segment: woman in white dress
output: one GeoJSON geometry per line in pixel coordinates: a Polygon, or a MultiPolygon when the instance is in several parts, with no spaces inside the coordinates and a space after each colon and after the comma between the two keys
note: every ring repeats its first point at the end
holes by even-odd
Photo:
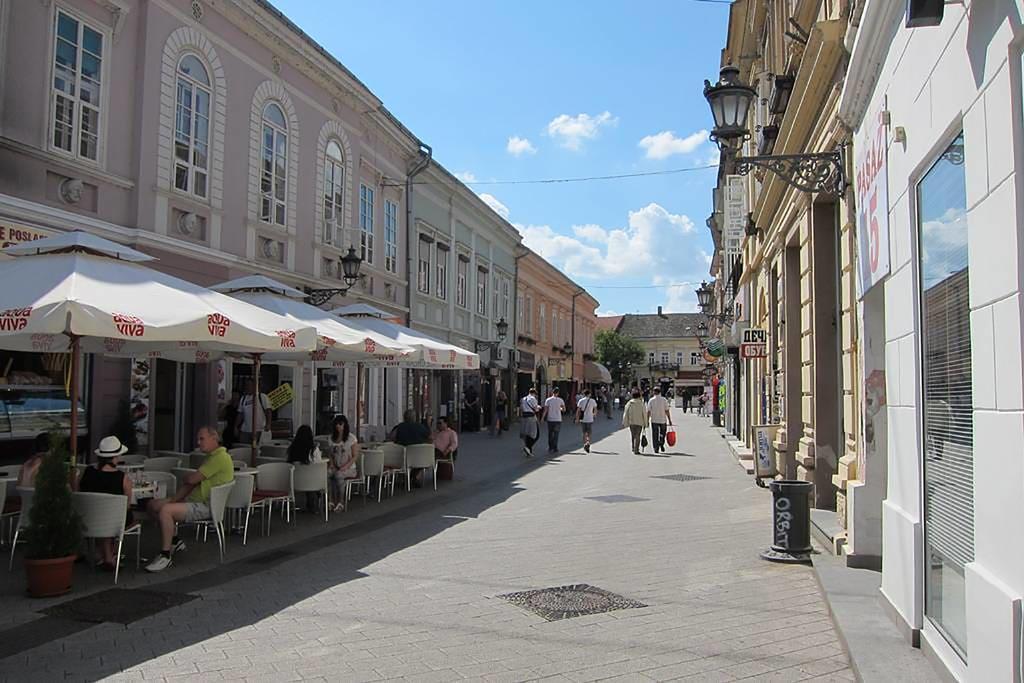
{"type": "Polygon", "coordinates": [[[358,478],[359,474],[357,465],[359,454],[359,444],[356,436],[351,433],[348,419],[343,415],[338,415],[333,420],[332,431],[329,441],[330,448],[329,469],[330,467],[332,496],[335,502],[333,511],[344,510],[344,496],[346,480],[358,478]]]}

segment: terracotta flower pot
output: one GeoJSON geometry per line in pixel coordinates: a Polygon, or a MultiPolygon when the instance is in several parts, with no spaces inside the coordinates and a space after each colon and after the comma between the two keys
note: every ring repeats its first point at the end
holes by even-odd
{"type": "Polygon", "coordinates": [[[51,597],[65,594],[71,591],[75,555],[62,558],[50,559],[24,559],[28,586],[28,592],[31,597],[51,597]]]}

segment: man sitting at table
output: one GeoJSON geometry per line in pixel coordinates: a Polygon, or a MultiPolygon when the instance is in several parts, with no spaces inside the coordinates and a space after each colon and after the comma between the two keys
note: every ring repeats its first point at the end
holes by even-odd
{"type": "Polygon", "coordinates": [[[148,509],[159,521],[162,537],[161,553],[145,569],[151,572],[158,572],[172,566],[172,553],[185,550],[185,544],[175,533],[175,524],[181,522],[195,522],[211,519],[210,492],[213,487],[231,482],[234,478],[233,462],[226,449],[220,445],[220,437],[216,427],[204,426],[199,429],[197,437],[199,448],[207,455],[198,470],[187,475],[183,485],[173,498],[152,500],[148,509]]]}
{"type": "MultiPolygon", "coordinates": [[[[79,483],[79,490],[83,492],[92,492],[126,496],[130,502],[132,498],[132,485],[129,476],[118,468],[118,457],[128,451],[116,436],[107,436],[100,441],[99,448],[94,450],[97,460],[96,464],[84,470],[79,483]]],[[[102,557],[97,566],[107,571],[115,571],[115,564],[119,558],[115,558],[113,538],[101,538],[98,544],[102,557]]],[[[126,513],[125,530],[135,525],[130,506],[126,513]]]]}
{"type": "MultiPolygon", "coordinates": [[[[403,414],[403,421],[394,427],[389,435],[389,439],[400,445],[405,446],[430,442],[430,431],[427,426],[416,420],[415,411],[411,409],[406,409],[403,414]]],[[[418,488],[422,486],[422,468],[416,468],[415,474],[411,474],[412,479],[411,483],[413,487],[418,488]]]]}

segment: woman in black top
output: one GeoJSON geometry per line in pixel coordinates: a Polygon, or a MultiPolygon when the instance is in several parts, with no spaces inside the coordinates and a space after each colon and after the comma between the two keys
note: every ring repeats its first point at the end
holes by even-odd
{"type": "Polygon", "coordinates": [[[231,449],[234,445],[237,438],[236,431],[236,424],[238,421],[238,408],[239,396],[238,392],[233,392],[229,403],[223,407],[223,418],[225,422],[225,426],[222,437],[222,445],[227,449],[231,449]]]}
{"type": "MultiPolygon", "coordinates": [[[[130,502],[132,491],[132,484],[126,473],[117,469],[119,451],[112,454],[96,449],[97,460],[96,464],[86,469],[82,475],[79,484],[79,490],[85,492],[92,492],[127,496],[130,502]]],[[[114,547],[113,539],[105,538],[99,540],[98,544],[102,557],[98,565],[109,571],[113,571],[115,567],[114,547]]],[[[126,518],[125,527],[127,528],[133,524],[133,515],[129,508],[126,518]]],[[[126,450],[118,442],[119,450],[126,450]]]]}
{"type": "MultiPolygon", "coordinates": [[[[322,460],[322,455],[314,437],[312,429],[309,425],[301,425],[296,431],[294,438],[288,449],[287,462],[299,465],[310,464],[322,460]]],[[[316,511],[319,507],[319,492],[305,492],[306,504],[303,510],[316,511]]]]}

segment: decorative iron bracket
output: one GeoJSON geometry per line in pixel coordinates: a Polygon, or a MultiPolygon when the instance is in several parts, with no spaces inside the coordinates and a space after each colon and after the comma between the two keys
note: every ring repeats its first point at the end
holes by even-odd
{"type": "Polygon", "coordinates": [[[344,287],[342,288],[333,288],[323,289],[305,288],[307,302],[317,307],[321,306],[329,301],[336,295],[345,296],[351,287],[344,287]]]}
{"type": "Polygon", "coordinates": [[[833,152],[781,155],[738,157],[733,158],[736,174],[747,175],[754,167],[763,168],[773,172],[789,185],[803,191],[842,195],[847,187],[844,168],[844,154],[841,148],[833,152]]]}

